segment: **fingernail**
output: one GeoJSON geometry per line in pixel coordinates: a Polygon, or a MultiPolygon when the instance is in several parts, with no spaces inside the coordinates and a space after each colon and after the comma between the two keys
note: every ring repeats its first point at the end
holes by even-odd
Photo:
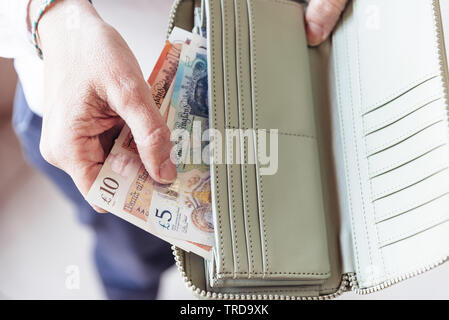
{"type": "Polygon", "coordinates": [[[314,46],[319,44],[324,40],[325,36],[324,32],[321,26],[313,22],[308,22],[307,26],[308,32],[308,39],[309,45],[314,46]]]}
{"type": "Polygon", "coordinates": [[[160,167],[160,172],[159,170],[160,177],[163,183],[173,183],[177,176],[177,172],[176,167],[169,157],[165,162],[164,161],[160,167]]]}

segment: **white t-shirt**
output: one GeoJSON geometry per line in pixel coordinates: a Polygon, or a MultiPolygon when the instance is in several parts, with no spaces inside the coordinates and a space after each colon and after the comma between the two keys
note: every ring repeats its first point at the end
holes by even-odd
{"type": "MultiPolygon", "coordinates": [[[[172,1],[168,0],[92,0],[95,7],[104,20],[116,28],[126,41],[137,58],[145,78],[149,75],[164,45],[172,1]]],[[[0,0],[0,56],[7,57],[15,59],[15,66],[24,90],[29,106],[36,113],[42,116],[43,104],[43,63],[38,57],[30,40],[31,38],[27,26],[27,8],[30,0],[0,0]]]]}

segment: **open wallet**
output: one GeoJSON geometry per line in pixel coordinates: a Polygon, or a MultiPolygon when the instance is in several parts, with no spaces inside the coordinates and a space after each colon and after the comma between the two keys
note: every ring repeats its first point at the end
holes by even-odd
{"type": "MultiPolygon", "coordinates": [[[[215,232],[215,244],[211,262],[174,247],[177,264],[187,285],[200,297],[219,299],[328,299],[350,290],[362,294],[374,292],[438,266],[449,259],[449,137],[447,93],[448,73],[439,0],[354,0],[349,2],[331,38],[317,48],[308,48],[304,25],[304,5],[294,0],[204,0],[202,6],[207,34],[209,105],[209,126],[225,134],[226,129],[278,130],[278,167],[275,174],[263,175],[259,164],[211,164],[212,203],[215,232]]],[[[169,32],[175,27],[191,31],[194,26],[195,0],[176,0],[171,14],[169,32]]],[[[243,157],[257,149],[255,141],[242,146],[243,157]]]]}

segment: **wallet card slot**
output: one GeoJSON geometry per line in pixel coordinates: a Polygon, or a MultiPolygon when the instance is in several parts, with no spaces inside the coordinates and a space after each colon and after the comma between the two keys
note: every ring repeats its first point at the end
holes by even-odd
{"type": "MultiPolygon", "coordinates": [[[[385,197],[372,201],[372,178],[390,173],[416,161],[419,157],[447,144],[447,116],[441,116],[439,123],[417,131],[406,139],[396,140],[394,144],[389,141],[406,132],[407,126],[395,132],[396,136],[381,137],[373,143],[389,143],[386,148],[378,148],[374,154],[369,152],[365,136],[380,132],[402,121],[440,97],[431,90],[420,97],[414,91],[433,82],[433,77],[440,75],[440,60],[436,45],[437,39],[432,1],[415,1],[411,7],[408,0],[369,0],[350,2],[343,16],[342,23],[333,36],[336,100],[341,126],[339,133],[343,140],[345,170],[343,179],[347,186],[348,196],[343,200],[348,202],[355,270],[360,288],[368,290],[394,279],[393,275],[402,275],[418,270],[419,259],[407,259],[416,262],[412,265],[398,263],[399,267],[391,266],[395,259],[389,248],[411,242],[416,243],[421,251],[427,243],[417,243],[416,239],[430,236],[424,232],[393,245],[381,248],[376,223],[379,218],[397,216],[419,207],[449,192],[449,170],[445,170],[430,177],[385,197]],[[430,137],[428,144],[423,138],[419,147],[409,150],[402,147],[426,135],[433,128],[446,128],[437,139],[430,137]],[[398,106],[401,112],[395,113],[389,104],[398,106]],[[416,95],[410,104],[405,101],[409,95],[416,95]],[[370,165],[371,158],[378,160],[376,167],[370,165]],[[369,126],[363,119],[372,116],[369,126]],[[402,14],[405,7],[409,8],[406,17],[402,14]],[[402,154],[389,151],[402,150],[402,154]],[[433,144],[439,139],[441,144],[433,144]],[[382,157],[388,153],[389,157],[382,157]]],[[[432,254],[428,256],[434,261],[438,250],[431,248],[432,254]]],[[[404,253],[396,251],[397,257],[404,258],[404,253]]]]}
{"type": "Polygon", "coordinates": [[[250,35],[248,9],[247,0],[235,0],[236,36],[236,48],[237,55],[236,63],[237,67],[238,103],[239,128],[244,130],[240,136],[240,154],[242,158],[241,174],[243,197],[243,207],[244,211],[246,243],[248,255],[249,274],[248,277],[263,274],[262,248],[260,231],[258,195],[256,173],[256,165],[249,159],[254,158],[255,152],[255,148],[254,144],[256,140],[251,131],[245,131],[255,127],[253,120],[251,89],[250,35]]]}
{"type": "MultiPolygon", "coordinates": [[[[229,210],[234,260],[234,269],[235,277],[244,274],[248,274],[248,255],[246,243],[245,225],[243,208],[242,189],[242,179],[240,165],[241,161],[240,156],[240,140],[237,131],[237,136],[229,135],[226,138],[226,163],[228,182],[228,192],[229,210]]],[[[221,0],[223,27],[223,67],[224,83],[225,113],[226,129],[239,127],[239,115],[237,90],[236,57],[235,45],[236,37],[234,9],[234,5],[233,1],[221,0]]]]}
{"type": "Polygon", "coordinates": [[[224,140],[225,134],[225,117],[224,94],[223,73],[222,62],[223,64],[222,31],[222,22],[220,4],[213,0],[209,0],[207,3],[210,15],[207,25],[207,32],[209,39],[214,39],[214,41],[208,41],[208,76],[209,98],[209,127],[220,132],[220,137],[211,136],[210,146],[211,150],[210,154],[211,158],[211,182],[212,204],[215,226],[215,256],[217,273],[231,276],[235,276],[231,229],[229,215],[228,190],[228,182],[226,166],[223,162],[223,155],[218,151],[220,150],[219,143],[223,146],[227,145],[224,140]]]}
{"type": "Polygon", "coordinates": [[[421,182],[411,186],[387,197],[374,201],[375,211],[375,219],[377,223],[382,221],[388,219],[398,216],[432,201],[433,201],[446,194],[449,193],[449,170],[445,170],[436,174],[421,182]]]}
{"type": "MultiPolygon", "coordinates": [[[[412,129],[411,129],[400,135],[386,142],[381,142],[377,145],[372,148],[374,149],[366,150],[368,158],[374,155],[389,149],[427,130],[431,128],[440,124],[445,124],[444,120],[440,117],[436,116],[432,117],[431,115],[430,119],[425,119],[412,129]],[[426,124],[426,120],[428,121],[426,124]]],[[[371,142],[371,146],[373,145],[371,142]]],[[[373,140],[369,141],[372,142],[373,140]]]]}
{"type": "Polygon", "coordinates": [[[261,220],[264,245],[265,268],[264,279],[327,279],[330,274],[330,270],[323,202],[317,140],[293,136],[279,135],[279,163],[278,172],[274,175],[259,176],[263,184],[262,197],[264,214],[261,220]]]}
{"type": "Polygon", "coordinates": [[[443,109],[442,103],[431,103],[397,122],[381,130],[379,130],[365,137],[367,148],[367,155],[368,157],[374,154],[381,152],[410,138],[421,133],[426,129],[431,127],[436,124],[445,121],[447,111],[443,109]]]}
{"type": "Polygon", "coordinates": [[[448,194],[429,203],[410,211],[405,214],[380,222],[377,226],[379,237],[379,246],[384,247],[414,236],[420,233],[428,230],[441,224],[449,221],[449,196],[448,194]]]}
{"type": "Polygon", "coordinates": [[[415,87],[427,79],[440,74],[440,69],[438,53],[435,47],[436,35],[432,1],[418,1],[410,7],[409,0],[376,0],[375,5],[376,11],[372,9],[373,5],[372,1],[356,1],[354,5],[356,9],[365,19],[360,20],[364,22],[357,31],[358,35],[360,64],[360,73],[364,79],[361,83],[362,113],[365,114],[381,106],[415,87]],[[408,8],[407,15],[403,14],[404,7],[408,8]],[[399,24],[397,16],[402,18],[399,24]],[[413,41],[409,38],[413,34],[413,41]]]}
{"type": "Polygon", "coordinates": [[[444,105],[441,77],[433,77],[432,79],[425,82],[416,88],[392,101],[386,104],[382,107],[364,115],[363,119],[365,135],[368,135],[374,132],[382,129],[404,118],[429,104],[439,101],[444,105]]]}
{"type": "Polygon", "coordinates": [[[385,268],[390,278],[399,277],[405,274],[414,274],[418,270],[427,270],[431,264],[439,264],[446,259],[448,253],[447,245],[443,245],[449,242],[449,223],[445,222],[434,226],[432,228],[395,242],[381,248],[383,254],[385,258],[385,268]]]}
{"type": "Polygon", "coordinates": [[[280,132],[299,136],[316,137],[316,129],[314,119],[314,109],[300,104],[304,101],[313,101],[310,82],[309,59],[307,49],[303,42],[304,36],[303,29],[296,20],[303,15],[303,9],[301,5],[293,1],[283,0],[247,0],[250,7],[250,25],[252,64],[252,73],[257,75],[257,86],[252,81],[253,95],[258,97],[258,103],[252,104],[258,109],[253,110],[255,129],[279,129],[280,132]],[[273,20],[273,16],[282,16],[286,16],[282,19],[273,20]],[[289,32],[289,37],[283,37],[281,32],[289,32]],[[279,61],[273,61],[273,57],[278,57],[279,61]],[[296,81],[291,81],[292,77],[294,73],[296,81]],[[291,39],[299,39],[292,43],[291,39]],[[262,61],[260,66],[257,61],[262,61]]]}
{"type": "MultiPolygon", "coordinates": [[[[402,110],[405,108],[410,108],[410,101],[412,104],[416,101],[416,97],[421,98],[421,99],[430,93],[436,92],[440,92],[439,96],[442,97],[443,96],[442,87],[442,81],[441,77],[437,74],[433,74],[428,77],[415,84],[407,90],[398,94],[398,95],[393,97],[389,100],[373,109],[370,110],[364,113],[362,116],[375,115],[380,111],[384,110],[386,112],[394,110],[396,115],[398,112],[405,113],[412,113],[407,110],[402,110]],[[393,106],[389,109],[388,106],[393,106]]],[[[388,114],[387,119],[385,119],[377,126],[387,126],[390,120],[388,118],[394,117],[394,115],[388,114]]],[[[395,116],[400,118],[401,118],[401,114],[395,116]]],[[[418,104],[415,108],[419,108],[418,104]]]]}
{"type": "MultiPolygon", "coordinates": [[[[292,280],[307,279],[323,280],[330,276],[330,269],[320,172],[314,112],[308,56],[303,19],[303,7],[296,2],[279,0],[248,0],[250,23],[251,77],[254,127],[259,130],[278,129],[278,159],[277,171],[273,174],[263,175],[261,164],[256,160],[259,207],[259,217],[263,251],[264,279],[292,280]],[[282,51],[282,59],[290,63],[270,61],[282,51]],[[291,35],[287,38],[282,36],[286,31],[291,35]],[[274,21],[273,16],[283,17],[274,21]]],[[[271,150],[271,144],[276,142],[269,138],[265,150],[271,150]]]]}
{"type": "Polygon", "coordinates": [[[429,153],[396,169],[384,174],[371,179],[373,201],[390,195],[413,185],[419,183],[440,172],[449,168],[448,160],[449,158],[449,150],[446,145],[445,147],[439,148],[429,153]]]}
{"type": "Polygon", "coordinates": [[[368,157],[370,178],[372,178],[386,173],[410,162],[442,146],[447,144],[447,127],[445,122],[440,122],[438,125],[432,126],[416,135],[413,136],[403,142],[381,152],[368,157]]]}

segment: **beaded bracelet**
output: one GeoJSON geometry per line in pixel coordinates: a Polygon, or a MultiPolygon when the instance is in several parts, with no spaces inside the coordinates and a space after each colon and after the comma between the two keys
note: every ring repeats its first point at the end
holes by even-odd
{"type": "MultiPolygon", "coordinates": [[[[37,33],[38,29],[38,25],[41,19],[44,14],[48,9],[55,1],[56,0],[42,0],[41,6],[37,15],[37,16],[32,25],[32,37],[34,46],[40,59],[43,59],[43,53],[38,43],[38,35],[37,33]]],[[[92,4],[92,0],[88,0],[91,4],[92,4]]]]}

